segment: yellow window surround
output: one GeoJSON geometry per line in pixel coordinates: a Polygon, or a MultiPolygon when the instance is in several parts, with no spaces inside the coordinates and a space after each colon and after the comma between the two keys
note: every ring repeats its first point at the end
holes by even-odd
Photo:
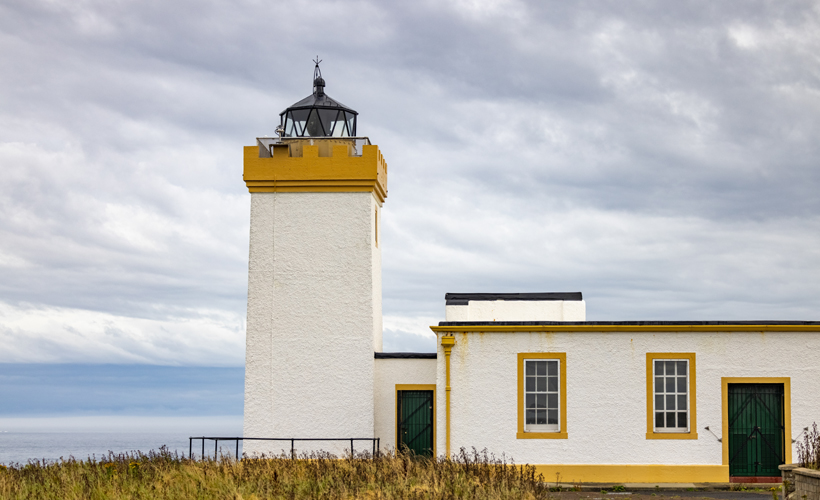
{"type": "Polygon", "coordinates": [[[646,439],[697,439],[696,394],[696,353],[682,353],[668,352],[666,353],[646,353],[646,385],[647,423],[646,439]],[[678,432],[654,432],[654,393],[653,364],[655,359],[678,360],[689,360],[689,432],[684,433],[678,432]]]}
{"type": "Polygon", "coordinates": [[[518,371],[518,428],[516,436],[517,439],[568,439],[567,425],[566,398],[567,394],[566,387],[566,353],[541,353],[518,353],[517,365],[518,371]],[[524,369],[524,360],[537,360],[540,359],[555,359],[559,360],[559,415],[560,428],[559,432],[525,432],[524,391],[525,386],[524,369]]]}

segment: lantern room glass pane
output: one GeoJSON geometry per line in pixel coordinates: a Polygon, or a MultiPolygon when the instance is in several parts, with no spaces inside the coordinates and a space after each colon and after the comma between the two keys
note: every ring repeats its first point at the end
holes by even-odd
{"type": "Polygon", "coordinates": [[[303,135],[307,137],[320,137],[324,135],[318,113],[316,109],[311,109],[304,128],[303,135]]]}
{"type": "Polygon", "coordinates": [[[337,117],[333,131],[333,137],[344,137],[349,135],[346,129],[346,117],[344,111],[339,111],[338,117],[337,117]]]}
{"type": "Polygon", "coordinates": [[[295,123],[294,130],[294,136],[304,136],[304,129],[308,116],[310,110],[304,109],[290,111],[295,123]]]}
{"type": "Polygon", "coordinates": [[[295,136],[294,131],[295,127],[294,124],[294,120],[289,112],[286,116],[284,126],[284,136],[291,137],[295,136]]]}
{"type": "Polygon", "coordinates": [[[352,136],[356,136],[356,115],[351,113],[347,114],[348,127],[348,131],[351,137],[352,136]]]}
{"type": "Polygon", "coordinates": [[[321,124],[324,130],[323,136],[332,136],[333,126],[336,120],[338,112],[336,109],[319,109],[318,112],[321,120],[321,124]]]}

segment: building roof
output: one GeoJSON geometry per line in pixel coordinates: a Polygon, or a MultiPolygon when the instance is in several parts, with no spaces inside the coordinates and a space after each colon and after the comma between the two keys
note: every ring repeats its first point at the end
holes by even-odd
{"type": "Polygon", "coordinates": [[[581,292],[537,292],[535,293],[446,293],[445,296],[446,305],[468,305],[469,301],[579,301],[583,300],[581,292]]]}

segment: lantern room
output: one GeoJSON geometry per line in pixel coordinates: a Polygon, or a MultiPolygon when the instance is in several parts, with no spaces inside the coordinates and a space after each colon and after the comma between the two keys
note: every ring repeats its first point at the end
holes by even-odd
{"type": "Polygon", "coordinates": [[[357,112],[336,100],[329,97],[324,91],[325,81],[322,77],[317,57],[315,64],[313,83],[313,93],[307,97],[289,107],[280,114],[280,127],[278,131],[282,137],[356,137],[357,112]]]}

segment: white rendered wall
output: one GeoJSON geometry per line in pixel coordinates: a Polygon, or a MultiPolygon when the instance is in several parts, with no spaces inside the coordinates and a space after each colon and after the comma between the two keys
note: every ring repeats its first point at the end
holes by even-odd
{"type": "MultiPolygon", "coordinates": [[[[704,426],[722,437],[721,377],[791,377],[791,434],[796,438],[802,428],[816,422],[820,399],[815,383],[820,377],[820,366],[812,362],[800,363],[807,352],[820,352],[820,333],[745,332],[617,333],[494,333],[457,334],[451,360],[451,450],[456,453],[460,447],[486,448],[498,455],[504,452],[518,463],[547,464],[722,464],[722,445],[704,426]],[[646,352],[696,352],[697,440],[646,440],[646,356],[646,352]],[[566,352],[568,439],[517,439],[517,354],[522,352],[566,352]]],[[[444,450],[445,429],[444,392],[445,363],[439,335],[437,378],[437,442],[439,450],[444,450]]]]}
{"type": "Polygon", "coordinates": [[[375,380],[375,436],[380,438],[381,451],[395,449],[396,445],[396,384],[436,384],[436,359],[376,359],[375,380]]]}
{"type": "Polygon", "coordinates": [[[486,301],[470,300],[467,305],[445,305],[445,320],[451,322],[468,321],[586,321],[585,301],[564,301],[560,300],[540,301],[526,301],[504,300],[486,301]]]}
{"type": "MultiPolygon", "coordinates": [[[[246,366],[244,437],[373,437],[374,346],[380,347],[381,317],[380,251],[375,246],[375,215],[378,203],[371,193],[252,193],[246,366]]],[[[275,453],[288,446],[246,441],[245,453],[275,453]]],[[[318,442],[314,447],[339,453],[345,446],[318,442]]],[[[300,450],[310,449],[311,445],[302,443],[300,450]]]]}

